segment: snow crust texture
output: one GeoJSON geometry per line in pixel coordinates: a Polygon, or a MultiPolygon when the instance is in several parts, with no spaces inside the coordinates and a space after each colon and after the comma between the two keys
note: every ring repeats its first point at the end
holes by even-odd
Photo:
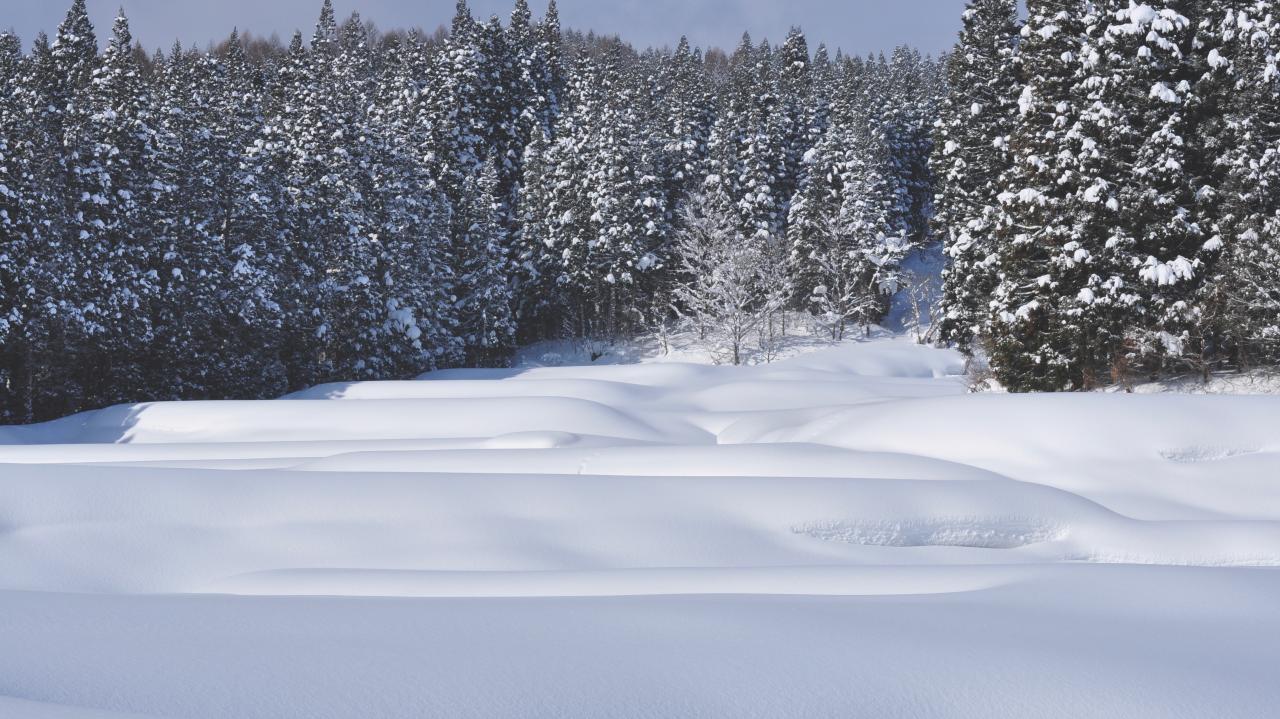
{"type": "Polygon", "coordinates": [[[326,385],[274,401],[161,403],[111,408],[31,427],[0,428],[0,717],[154,717],[1262,717],[1280,704],[1280,398],[1200,395],[969,395],[956,354],[883,340],[850,344],[761,366],[733,368],[673,363],[438,372],[414,381],[326,385]]]}

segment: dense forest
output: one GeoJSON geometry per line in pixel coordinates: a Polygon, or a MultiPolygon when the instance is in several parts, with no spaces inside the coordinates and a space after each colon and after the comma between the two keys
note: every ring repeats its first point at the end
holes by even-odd
{"type": "Polygon", "coordinates": [[[38,37],[28,53],[11,34],[0,37],[0,152],[0,213],[5,239],[0,261],[0,417],[27,422],[116,402],[151,399],[271,396],[324,381],[404,377],[438,367],[503,365],[518,342],[565,336],[624,336],[683,319],[703,322],[709,332],[773,321],[788,309],[818,307],[840,320],[875,321],[883,311],[899,258],[929,237],[931,127],[942,92],[937,64],[904,47],[889,57],[859,58],[810,49],[797,29],[778,47],[746,37],[733,54],[689,48],[638,51],[616,39],[561,31],[554,3],[539,23],[519,0],[508,22],[475,20],[463,1],[446,32],[378,32],[355,15],[340,23],[327,0],[309,43],[297,34],[286,48],[233,36],[209,51],[142,52],[121,15],[101,53],[82,0],[76,0],[54,38],[38,37]]]}
{"type": "Polygon", "coordinates": [[[1029,0],[1027,21],[1020,24],[1011,0],[974,0],[965,16],[964,31],[948,65],[949,94],[941,112],[935,169],[940,181],[934,221],[952,261],[944,276],[942,338],[985,356],[1002,385],[1015,390],[1086,389],[1166,372],[1244,369],[1280,360],[1280,75],[1277,71],[1280,29],[1273,0],[1168,0],[1148,4],[1121,0],[1029,0]]]}
{"type": "Polygon", "coordinates": [[[0,39],[0,422],[28,422],[122,401],[272,396],[325,381],[407,377],[438,367],[504,365],[520,343],[564,337],[623,337],[688,324],[712,337],[735,363],[745,335],[785,333],[787,318],[802,312],[838,339],[847,327],[877,323],[908,278],[901,264],[911,253],[940,246],[948,260],[938,297],[936,338],[974,355],[1011,391],[1088,389],[1150,374],[1248,368],[1280,359],[1280,106],[1276,50],[1280,35],[1272,0],[1029,0],[1024,21],[1014,0],[971,0],[955,51],[937,61],[908,48],[869,58],[809,47],[797,28],[777,47],[745,37],[732,53],[688,46],[640,51],[615,38],[561,30],[553,1],[540,21],[518,0],[509,19],[476,20],[461,0],[449,29],[379,32],[355,15],[340,23],[327,0],[309,42],[299,33],[286,45],[234,35],[208,50],[143,51],[121,14],[101,49],[82,0],[76,0],[53,38],[0,39]]]}

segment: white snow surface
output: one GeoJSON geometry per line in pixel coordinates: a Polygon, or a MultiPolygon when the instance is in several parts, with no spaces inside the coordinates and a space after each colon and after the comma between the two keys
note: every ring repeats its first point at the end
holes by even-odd
{"type": "Polygon", "coordinates": [[[439,372],[414,381],[328,385],[275,401],[158,403],[112,408],[32,427],[0,428],[0,716],[66,719],[333,717],[1258,717],[1274,715],[1280,694],[1280,397],[1170,394],[968,395],[961,356],[883,337],[737,369],[675,362],[439,372]]]}

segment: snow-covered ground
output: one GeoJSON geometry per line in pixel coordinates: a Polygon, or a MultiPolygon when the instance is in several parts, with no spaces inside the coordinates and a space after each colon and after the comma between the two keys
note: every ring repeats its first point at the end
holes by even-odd
{"type": "Polygon", "coordinates": [[[0,428],[0,717],[95,717],[1265,717],[1280,705],[1280,398],[1170,394],[1027,396],[967,394],[960,356],[885,337],[740,368],[672,362],[440,372],[415,381],[322,386],[278,401],[166,403],[114,408],[29,428],[0,428]]]}

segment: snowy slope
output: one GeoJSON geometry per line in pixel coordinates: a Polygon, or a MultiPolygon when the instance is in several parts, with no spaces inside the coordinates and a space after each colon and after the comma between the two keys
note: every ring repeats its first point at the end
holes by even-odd
{"type": "Polygon", "coordinates": [[[0,717],[992,717],[1260,717],[1280,703],[1280,398],[1102,394],[1067,396],[967,395],[958,355],[881,339],[742,368],[670,363],[441,372],[413,381],[323,386],[278,401],[165,403],[114,408],[28,428],[0,428],[0,717]]]}

